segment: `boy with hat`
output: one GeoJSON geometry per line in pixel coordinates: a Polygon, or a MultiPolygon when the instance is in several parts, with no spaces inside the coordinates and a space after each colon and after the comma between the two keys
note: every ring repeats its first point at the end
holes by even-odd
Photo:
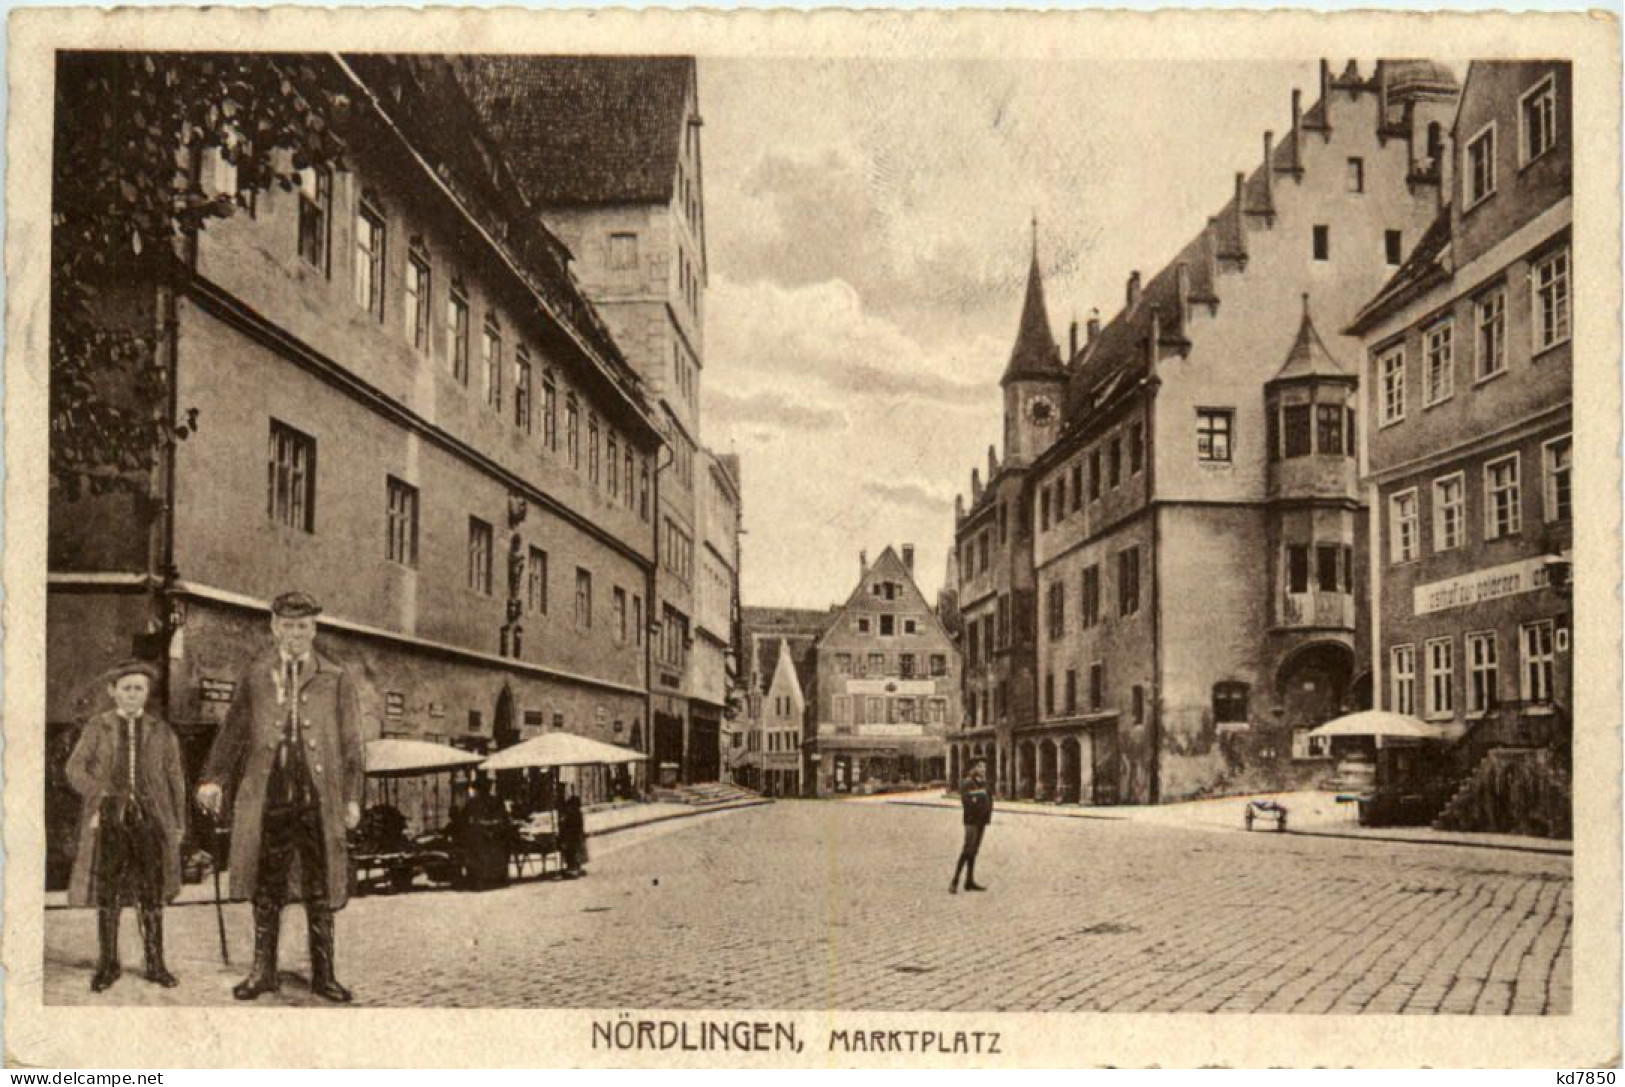
{"type": "Polygon", "coordinates": [[[122,973],[118,945],[119,918],[123,905],[136,906],[145,954],[145,978],[167,988],[179,984],[164,963],[162,907],[178,893],[181,882],[180,846],[185,833],[186,788],[178,740],[168,723],[144,710],[159,673],[147,662],[130,659],[108,672],[108,692],[115,706],[87,721],[67,762],[66,778],[83,803],[69,897],[72,906],[97,906],[99,959],[90,987],[99,993],[113,984],[122,973]]]}
{"type": "Polygon", "coordinates": [[[343,668],[313,650],[320,605],[305,592],[288,592],[273,600],[270,625],[275,647],[254,660],[238,684],[235,697],[213,745],[197,793],[201,808],[220,817],[232,796],[231,897],[252,901],[255,950],[251,972],[232,992],[241,1001],[279,989],[277,958],[281,911],[289,897],[301,899],[305,905],[313,993],[334,1002],[349,1002],[352,993],[335,979],[334,913],[347,902],[349,879],[347,831],[360,824],[364,771],[360,710],[356,684],[343,668]]]}

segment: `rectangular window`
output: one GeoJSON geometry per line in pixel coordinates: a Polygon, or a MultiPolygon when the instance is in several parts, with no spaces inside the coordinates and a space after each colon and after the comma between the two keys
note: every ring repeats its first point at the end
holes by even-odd
{"type": "Polygon", "coordinates": [[[308,532],[314,532],[316,444],[313,438],[272,418],[270,423],[268,457],[268,515],[273,522],[308,532]]]}
{"type": "Polygon", "coordinates": [[[548,552],[532,545],[529,549],[526,571],[527,583],[526,602],[528,612],[545,615],[548,610],[548,552]]]}
{"type": "Polygon", "coordinates": [[[1345,545],[1342,549],[1344,582],[1344,591],[1352,595],[1355,590],[1355,569],[1352,546],[1345,545]]]}
{"type": "Polygon", "coordinates": [[[1118,579],[1119,613],[1122,617],[1135,614],[1139,607],[1139,556],[1137,547],[1131,547],[1118,553],[1118,579]]]}
{"type": "Polygon", "coordinates": [[[1465,635],[1464,644],[1468,667],[1468,681],[1466,691],[1466,709],[1469,714],[1482,714],[1495,708],[1497,701],[1498,679],[1497,640],[1494,632],[1474,632],[1465,635]]]}
{"type": "Polygon", "coordinates": [[[416,566],[418,559],[418,517],[419,495],[416,487],[389,475],[386,479],[386,559],[408,566],[416,566]]]}
{"type": "Polygon", "coordinates": [[[632,270],[638,268],[638,237],[636,233],[613,233],[609,235],[609,252],[608,256],[610,269],[620,271],[632,270]]]}
{"type": "Polygon", "coordinates": [[[930,658],[931,677],[938,677],[946,676],[948,674],[947,657],[945,654],[932,654],[930,658]]]}
{"type": "Polygon", "coordinates": [[[841,675],[850,675],[852,667],[852,655],[849,653],[838,653],[835,657],[835,666],[836,674],[841,675]]]}
{"type": "Polygon", "coordinates": [[[1066,517],[1066,476],[1063,472],[1058,474],[1053,486],[1054,502],[1054,514],[1057,524],[1066,517]]]}
{"type": "Polygon", "coordinates": [[[1122,458],[1121,441],[1119,437],[1115,436],[1110,440],[1108,461],[1109,471],[1109,486],[1115,488],[1120,485],[1121,478],[1122,458]]]}
{"type": "Polygon", "coordinates": [[[600,482],[601,474],[600,445],[600,429],[598,420],[595,414],[589,414],[588,443],[588,476],[591,483],[596,485],[600,482]]]}
{"type": "Polygon", "coordinates": [[[1567,340],[1570,335],[1570,322],[1569,254],[1566,248],[1537,262],[1532,273],[1532,284],[1534,308],[1534,351],[1541,351],[1567,340]]]}
{"type": "Polygon", "coordinates": [[[1505,289],[1497,288],[1481,297],[1475,304],[1477,337],[1476,350],[1476,376],[1479,381],[1503,373],[1506,367],[1505,352],[1505,289]]]}
{"type": "Polygon", "coordinates": [[[1040,523],[1040,532],[1049,530],[1051,503],[1051,493],[1047,485],[1040,489],[1039,493],[1040,523]]]}
{"type": "Polygon", "coordinates": [[[617,586],[612,588],[612,620],[614,624],[615,638],[618,643],[625,644],[627,640],[628,626],[627,594],[623,588],[617,586]]]}
{"type": "Polygon", "coordinates": [[[574,617],[577,627],[588,628],[592,627],[593,615],[592,576],[589,570],[580,567],[576,568],[574,617]]]}
{"type": "Polygon", "coordinates": [[[1313,226],[1313,242],[1312,247],[1314,260],[1320,262],[1329,261],[1329,225],[1318,224],[1313,226]]]}
{"type": "Polygon", "coordinates": [[[895,635],[895,617],[890,614],[882,614],[879,618],[879,632],[881,636],[889,637],[895,635]]]}
{"type": "Polygon", "coordinates": [[[1522,161],[1526,164],[1541,156],[1555,144],[1557,121],[1556,115],[1557,103],[1554,77],[1548,76],[1521,97],[1520,117],[1522,161]]]}
{"type": "Polygon", "coordinates": [[[558,398],[557,389],[552,370],[549,368],[544,370],[543,437],[545,447],[550,451],[556,451],[558,447],[558,398]]]}
{"type": "Polygon", "coordinates": [[[1292,458],[1310,455],[1312,448],[1312,428],[1311,404],[1288,404],[1283,407],[1282,412],[1284,420],[1285,457],[1292,458]]]}
{"type": "Polygon", "coordinates": [[[456,380],[466,385],[468,381],[468,360],[470,324],[469,305],[466,297],[454,284],[448,299],[447,318],[447,362],[456,380]]]}
{"type": "Polygon", "coordinates": [[[503,389],[502,382],[501,339],[500,331],[494,323],[488,320],[482,331],[482,358],[485,387],[485,398],[488,406],[500,411],[502,405],[503,389]]]}
{"type": "Polygon", "coordinates": [[[1055,678],[1053,672],[1045,672],[1045,712],[1047,716],[1054,716],[1056,712],[1056,701],[1055,678]]]}
{"type": "Polygon", "coordinates": [[[1346,426],[1345,431],[1346,437],[1345,454],[1350,457],[1355,457],[1357,453],[1356,434],[1356,410],[1351,407],[1346,410],[1346,426]]]}
{"type": "Polygon", "coordinates": [[[1392,495],[1390,499],[1390,562],[1395,563],[1410,561],[1418,556],[1418,507],[1416,490],[1412,488],[1392,495]]]}
{"type": "Polygon", "coordinates": [[[1340,549],[1340,545],[1317,544],[1316,549],[1316,575],[1318,592],[1335,593],[1339,591],[1340,584],[1338,566],[1340,549]]]}
{"type": "Polygon", "coordinates": [[[634,506],[634,453],[630,446],[630,439],[623,456],[624,500],[628,510],[634,506]]]}
{"type": "Polygon", "coordinates": [[[1445,551],[1461,547],[1464,542],[1465,510],[1465,493],[1464,474],[1458,473],[1433,481],[1433,546],[1435,551],[1445,551]]]}
{"type": "Polygon", "coordinates": [[[386,229],[383,215],[364,201],[358,208],[355,229],[355,247],[353,272],[354,301],[382,321],[384,312],[385,248],[386,229]]]}
{"type": "Polygon", "coordinates": [[[1390,676],[1391,688],[1391,707],[1393,712],[1409,715],[1415,713],[1415,649],[1411,644],[1392,647],[1390,676]]]}
{"type": "Polygon", "coordinates": [[[1309,550],[1306,545],[1287,545],[1287,592],[1293,594],[1303,594],[1308,592],[1309,576],[1309,550]]]}
{"type": "Polygon", "coordinates": [[[332,195],[331,175],[325,168],[312,167],[299,170],[298,241],[298,249],[301,259],[325,272],[329,272],[328,250],[332,195]]]}
{"type": "Polygon", "coordinates": [[[1104,662],[1099,662],[1091,663],[1089,677],[1090,707],[1091,711],[1099,711],[1103,707],[1105,698],[1104,677],[1104,662]]]}
{"type": "Polygon", "coordinates": [[[1267,457],[1269,461],[1273,462],[1281,460],[1281,432],[1280,413],[1278,409],[1272,406],[1266,413],[1266,435],[1267,457]]]}
{"type": "MultiPolygon", "coordinates": [[[[1083,501],[1083,467],[1081,461],[1074,463],[1071,467],[1071,508],[1074,513],[1081,509],[1083,501]]],[[[1001,540],[1003,535],[1002,528],[1002,515],[1001,518],[1001,540]]]]}
{"type": "Polygon", "coordinates": [[[911,653],[903,653],[899,655],[899,676],[906,679],[915,677],[915,656],[911,653]]]}
{"type": "Polygon", "coordinates": [[[1544,466],[1544,495],[1545,517],[1547,521],[1566,521],[1571,519],[1571,477],[1572,439],[1569,434],[1546,443],[1543,448],[1544,466]]]}
{"type": "Polygon", "coordinates": [[[1317,451],[1324,455],[1340,455],[1344,453],[1344,407],[1339,404],[1316,404],[1316,419],[1317,451]]]}
{"type": "Polygon", "coordinates": [[[420,251],[412,251],[408,257],[405,276],[403,314],[406,338],[413,347],[420,351],[428,351],[430,334],[431,272],[428,257],[420,251]]]}
{"type": "Polygon", "coordinates": [[[885,658],[883,653],[868,653],[866,660],[866,676],[877,677],[885,674],[885,658]]]}
{"type": "Polygon", "coordinates": [[[1064,702],[1064,711],[1068,716],[1078,713],[1078,679],[1076,669],[1068,668],[1065,673],[1064,702]]]}
{"type": "Polygon", "coordinates": [[[1550,702],[1554,696],[1554,624],[1548,620],[1521,625],[1520,640],[1522,652],[1522,665],[1520,678],[1521,696],[1527,702],[1550,702]]]}
{"type": "Polygon", "coordinates": [[[1138,474],[1143,469],[1144,456],[1143,425],[1135,421],[1130,427],[1129,434],[1129,447],[1130,469],[1131,474],[1138,474]]]}
{"type": "Polygon", "coordinates": [[[1396,267],[1402,263],[1403,252],[1402,245],[1402,232],[1398,230],[1385,230],[1384,235],[1384,243],[1385,261],[1388,266],[1396,267]]]}
{"type": "Polygon", "coordinates": [[[650,470],[647,462],[643,461],[640,466],[639,475],[639,513],[640,519],[646,522],[649,520],[650,479],[650,470]]]}
{"type": "Polygon", "coordinates": [[[515,425],[528,435],[532,431],[532,370],[528,355],[522,346],[515,351],[514,372],[514,389],[515,425]]]}
{"type": "Polygon", "coordinates": [[[1349,192],[1365,192],[1365,159],[1358,159],[1350,158],[1349,163],[1347,178],[1349,192]]]}
{"type": "Polygon", "coordinates": [[[1065,585],[1060,581],[1055,581],[1048,586],[1047,593],[1048,625],[1049,636],[1052,640],[1062,637],[1065,632],[1065,585]]]}
{"type": "Polygon", "coordinates": [[[1087,629],[1097,625],[1100,618],[1100,569],[1098,565],[1090,565],[1083,570],[1082,579],[1081,610],[1081,625],[1087,629]]]}
{"type": "Polygon", "coordinates": [[[1230,462],[1232,458],[1231,444],[1233,420],[1233,411],[1229,409],[1216,409],[1198,408],[1197,413],[1197,446],[1198,460],[1204,462],[1230,462]]]}
{"type": "Polygon", "coordinates": [[[1101,492],[1101,455],[1098,447],[1090,452],[1089,483],[1089,496],[1092,501],[1099,499],[1101,492]]]}
{"type": "Polygon", "coordinates": [[[1427,674],[1427,713],[1428,718],[1447,717],[1453,713],[1453,640],[1448,638],[1430,640],[1426,644],[1427,674]]]}
{"type": "Polygon", "coordinates": [[[606,452],[605,461],[607,469],[607,489],[609,497],[613,500],[618,498],[620,483],[620,464],[618,440],[615,434],[611,431],[606,438],[606,452]]]}
{"type": "Polygon", "coordinates": [[[483,595],[490,595],[492,591],[492,570],[493,530],[491,524],[470,516],[469,523],[467,558],[467,588],[483,595]]]}
{"type": "Polygon", "coordinates": [[[978,557],[978,572],[985,572],[989,569],[990,555],[990,534],[985,532],[978,537],[979,552],[978,557]]]}
{"type": "Polygon", "coordinates": [[[1424,333],[1424,406],[1432,406],[1453,396],[1453,323],[1447,319],[1427,329],[1424,333]]]}
{"type": "Polygon", "coordinates": [[[1469,208],[1486,199],[1495,192],[1496,184],[1495,143],[1495,131],[1493,122],[1469,141],[1466,148],[1467,166],[1467,204],[1469,208]]]}
{"type": "Polygon", "coordinates": [[[566,411],[566,452],[567,462],[572,469],[579,470],[580,462],[579,408],[574,393],[567,396],[566,411]]]}
{"type": "Polygon", "coordinates": [[[1379,358],[1379,365],[1382,376],[1382,425],[1388,425],[1403,420],[1405,413],[1405,370],[1403,348],[1397,348],[1379,358]]]}
{"type": "Polygon", "coordinates": [[[1486,518],[1486,539],[1495,539],[1518,533],[1521,528],[1521,510],[1518,454],[1513,454],[1485,465],[1486,518]]]}

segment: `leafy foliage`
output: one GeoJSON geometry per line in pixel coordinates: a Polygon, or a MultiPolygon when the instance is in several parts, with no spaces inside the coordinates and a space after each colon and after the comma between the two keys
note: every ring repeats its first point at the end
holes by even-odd
{"type": "Polygon", "coordinates": [[[338,131],[350,105],[320,59],[272,54],[173,54],[127,53],[59,53],[55,99],[56,125],[52,169],[50,460],[52,482],[66,495],[147,491],[152,469],[167,446],[193,432],[199,423],[195,409],[173,418],[157,291],[183,283],[190,244],[209,222],[250,206],[255,194],[276,185],[292,191],[305,167],[342,162],[344,142],[338,131]],[[216,192],[201,167],[211,148],[235,169],[229,190],[216,192]]]}

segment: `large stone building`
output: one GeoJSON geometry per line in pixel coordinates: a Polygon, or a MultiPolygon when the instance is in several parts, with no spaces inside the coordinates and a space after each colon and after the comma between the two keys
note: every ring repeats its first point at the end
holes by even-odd
{"type": "Polygon", "coordinates": [[[708,273],[696,61],[684,56],[513,56],[472,58],[460,68],[480,112],[513,162],[537,217],[568,246],[575,273],[627,357],[641,373],[659,407],[659,419],[668,448],[658,464],[658,596],[648,618],[652,634],[654,721],[652,754],[663,775],[693,780],[715,779],[727,695],[711,679],[723,653],[699,632],[700,580],[704,575],[700,496],[711,483],[700,428],[700,386],[704,365],[704,306],[708,273]]]}
{"type": "Polygon", "coordinates": [[[860,791],[907,782],[922,783],[943,780],[948,771],[946,739],[960,724],[960,665],[958,651],[913,579],[914,548],[906,543],[900,553],[888,546],[873,564],[860,557],[860,579],[848,599],[833,615],[814,645],[815,674],[804,742],[807,791],[822,795],[860,791]]]}
{"type": "Polygon", "coordinates": [[[1446,202],[1403,266],[1348,326],[1365,340],[1362,402],[1368,424],[1365,477],[1370,510],[1372,665],[1378,705],[1436,723],[1461,755],[1456,769],[1465,773],[1491,747],[1551,748],[1567,763],[1572,683],[1569,586],[1572,542],[1572,75],[1569,63],[1550,61],[1474,61],[1466,75],[1446,157],[1446,202]]]}
{"type": "MultiPolygon", "coordinates": [[[[291,587],[310,591],[324,603],[324,648],[359,677],[366,736],[407,736],[483,750],[556,728],[638,748],[646,743],[650,699],[642,617],[653,594],[657,515],[650,480],[662,438],[641,382],[570,277],[559,243],[526,219],[522,190],[441,59],[316,56],[307,62],[352,101],[344,169],[307,168],[297,189],[259,192],[249,208],[202,231],[175,294],[124,283],[128,306],[168,325],[176,406],[198,411],[198,432],[174,449],[170,522],[152,534],[138,510],[162,504],[53,497],[50,510],[47,672],[48,728],[62,736],[85,711],[86,678],[148,644],[148,592],[159,585],[169,599],[167,715],[181,734],[188,764],[195,771],[249,658],[268,645],[268,601],[291,587]]],[[[212,151],[200,163],[207,186],[234,191],[234,169],[212,151]]],[[[88,62],[65,56],[64,73],[88,62]]]]}
{"type": "Polygon", "coordinates": [[[1058,430],[1066,376],[1046,309],[1034,222],[1033,250],[1015,343],[1000,382],[1004,400],[1002,462],[993,447],[988,449],[985,485],[977,468],[972,470],[969,508],[956,496],[955,543],[948,570],[955,579],[953,604],[963,667],[963,719],[951,735],[950,780],[974,758],[986,758],[990,777],[1000,795],[1014,795],[1012,730],[1017,723],[1036,720],[1036,646],[1032,525],[1026,495],[1029,468],[1054,440],[1058,430]]]}
{"type": "MultiPolygon", "coordinates": [[[[1265,132],[1261,165],[1235,176],[1235,195],[1164,269],[1146,279],[1130,274],[1121,311],[1103,326],[1094,320],[1057,380],[1038,374],[1029,386],[1027,422],[1042,423],[1052,398],[1059,400],[1055,437],[1023,436],[1006,388],[1006,442],[1029,458],[1008,531],[1030,530],[1034,596],[1025,626],[1035,640],[1032,712],[1012,720],[1008,738],[995,734],[1000,779],[1014,796],[1089,802],[1155,802],[1209,792],[1291,784],[1324,770],[1306,735],[1315,724],[1370,698],[1364,670],[1364,507],[1357,483],[1359,343],[1338,334],[1428,227],[1438,203],[1443,139],[1458,92],[1453,73],[1432,63],[1384,61],[1366,78],[1352,62],[1337,76],[1322,62],[1318,100],[1306,111],[1293,91],[1290,127],[1281,140],[1265,132]]],[[[970,551],[961,525],[961,606],[969,625],[981,570],[980,539],[999,540],[997,520],[989,520],[970,551]]]]}

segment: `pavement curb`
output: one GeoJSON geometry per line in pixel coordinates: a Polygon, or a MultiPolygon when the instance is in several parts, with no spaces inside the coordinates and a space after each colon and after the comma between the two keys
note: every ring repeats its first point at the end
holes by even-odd
{"type": "MultiPolygon", "coordinates": [[[[1530,838],[1528,843],[1476,840],[1469,838],[1422,838],[1380,833],[1352,833],[1336,829],[1305,829],[1288,827],[1283,833],[1288,835],[1372,842],[1385,842],[1410,845],[1489,849],[1554,856],[1573,857],[1573,845],[1548,844],[1549,840],[1530,838]]],[[[1166,826],[1185,830],[1248,833],[1244,828],[1222,826],[1215,824],[1183,826],[1149,820],[1137,820],[1128,815],[1112,815],[1080,811],[1047,811],[1035,809],[995,807],[994,814],[1123,822],[1142,822],[1146,825],[1166,826]]],[[[951,810],[957,805],[923,800],[896,800],[882,802],[890,805],[951,810]]]]}
{"type": "MultiPolygon", "coordinates": [[[[604,837],[624,831],[687,818],[770,805],[774,803],[773,798],[755,798],[699,807],[689,810],[667,813],[650,819],[627,823],[597,831],[589,831],[589,838],[604,837]]],[[[213,905],[215,901],[212,893],[200,898],[173,901],[165,904],[166,909],[213,905]]],[[[44,907],[46,911],[65,910],[76,908],[65,902],[47,902],[44,907]]],[[[222,904],[229,905],[235,900],[225,897],[222,904]]],[[[207,881],[200,886],[211,887],[211,882],[207,881]]],[[[48,892],[52,894],[65,894],[65,892],[48,892]]]]}

